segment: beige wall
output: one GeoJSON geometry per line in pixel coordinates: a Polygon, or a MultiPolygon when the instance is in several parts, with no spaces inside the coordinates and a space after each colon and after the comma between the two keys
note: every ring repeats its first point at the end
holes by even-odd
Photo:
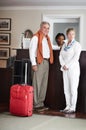
{"type": "Polygon", "coordinates": [[[25,31],[25,29],[31,29],[33,32],[34,34],[39,28],[39,26],[42,19],[42,15],[45,14],[82,14],[84,19],[83,18],[84,33],[83,31],[84,36],[83,34],[83,40],[82,47],[85,51],[86,47],[86,38],[85,40],[86,34],[85,36],[86,30],[86,10],[38,10],[32,9],[34,10],[29,9],[31,10],[0,10],[0,17],[3,18],[11,18],[12,20],[12,24],[11,24],[12,26],[11,31],[8,32],[11,32],[11,48],[12,52],[11,50],[11,55],[14,55],[15,53],[12,49],[13,48],[21,47],[20,46],[20,41],[21,33],[25,31]]]}

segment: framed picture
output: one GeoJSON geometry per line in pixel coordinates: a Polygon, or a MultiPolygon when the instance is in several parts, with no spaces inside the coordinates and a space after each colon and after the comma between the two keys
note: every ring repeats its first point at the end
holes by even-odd
{"type": "Polygon", "coordinates": [[[11,39],[11,34],[9,33],[0,33],[0,45],[10,45],[11,39]]]}
{"type": "Polygon", "coordinates": [[[9,18],[0,18],[0,31],[10,31],[11,29],[11,19],[9,18]]]}
{"type": "Polygon", "coordinates": [[[0,68],[7,68],[7,59],[0,59],[0,68]]]}
{"type": "Polygon", "coordinates": [[[0,47],[0,59],[8,59],[10,56],[10,48],[6,47],[0,47]]]}

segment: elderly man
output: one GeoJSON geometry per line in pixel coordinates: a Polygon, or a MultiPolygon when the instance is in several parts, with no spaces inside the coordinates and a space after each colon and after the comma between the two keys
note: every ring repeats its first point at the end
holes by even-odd
{"type": "Polygon", "coordinates": [[[46,94],[47,88],[48,77],[49,67],[49,61],[52,65],[53,61],[53,53],[51,44],[49,36],[48,36],[50,25],[48,22],[43,21],[40,25],[40,29],[39,30],[33,37],[30,43],[30,57],[32,65],[33,74],[33,78],[34,94],[34,108],[39,109],[37,108],[47,109],[44,106],[44,102],[46,94]]]}

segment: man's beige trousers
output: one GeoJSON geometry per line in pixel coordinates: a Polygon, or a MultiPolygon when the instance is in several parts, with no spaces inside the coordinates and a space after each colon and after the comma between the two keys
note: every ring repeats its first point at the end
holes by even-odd
{"type": "Polygon", "coordinates": [[[48,80],[49,66],[49,61],[47,60],[42,60],[44,61],[40,64],[38,64],[38,70],[37,71],[33,73],[33,80],[34,94],[34,107],[40,107],[44,106],[44,101],[46,96],[47,86],[48,80]]]}

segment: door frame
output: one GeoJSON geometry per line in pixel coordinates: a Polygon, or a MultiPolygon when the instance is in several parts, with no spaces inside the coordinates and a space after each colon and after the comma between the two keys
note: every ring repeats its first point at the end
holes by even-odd
{"type": "Polygon", "coordinates": [[[57,19],[74,19],[76,23],[76,19],[79,19],[79,25],[80,25],[79,29],[80,29],[79,33],[79,37],[80,41],[79,41],[82,46],[83,44],[83,14],[43,14],[42,19],[44,21],[46,21],[50,23],[50,28],[49,35],[51,39],[52,44],[53,42],[53,24],[56,23],[57,19]]]}

